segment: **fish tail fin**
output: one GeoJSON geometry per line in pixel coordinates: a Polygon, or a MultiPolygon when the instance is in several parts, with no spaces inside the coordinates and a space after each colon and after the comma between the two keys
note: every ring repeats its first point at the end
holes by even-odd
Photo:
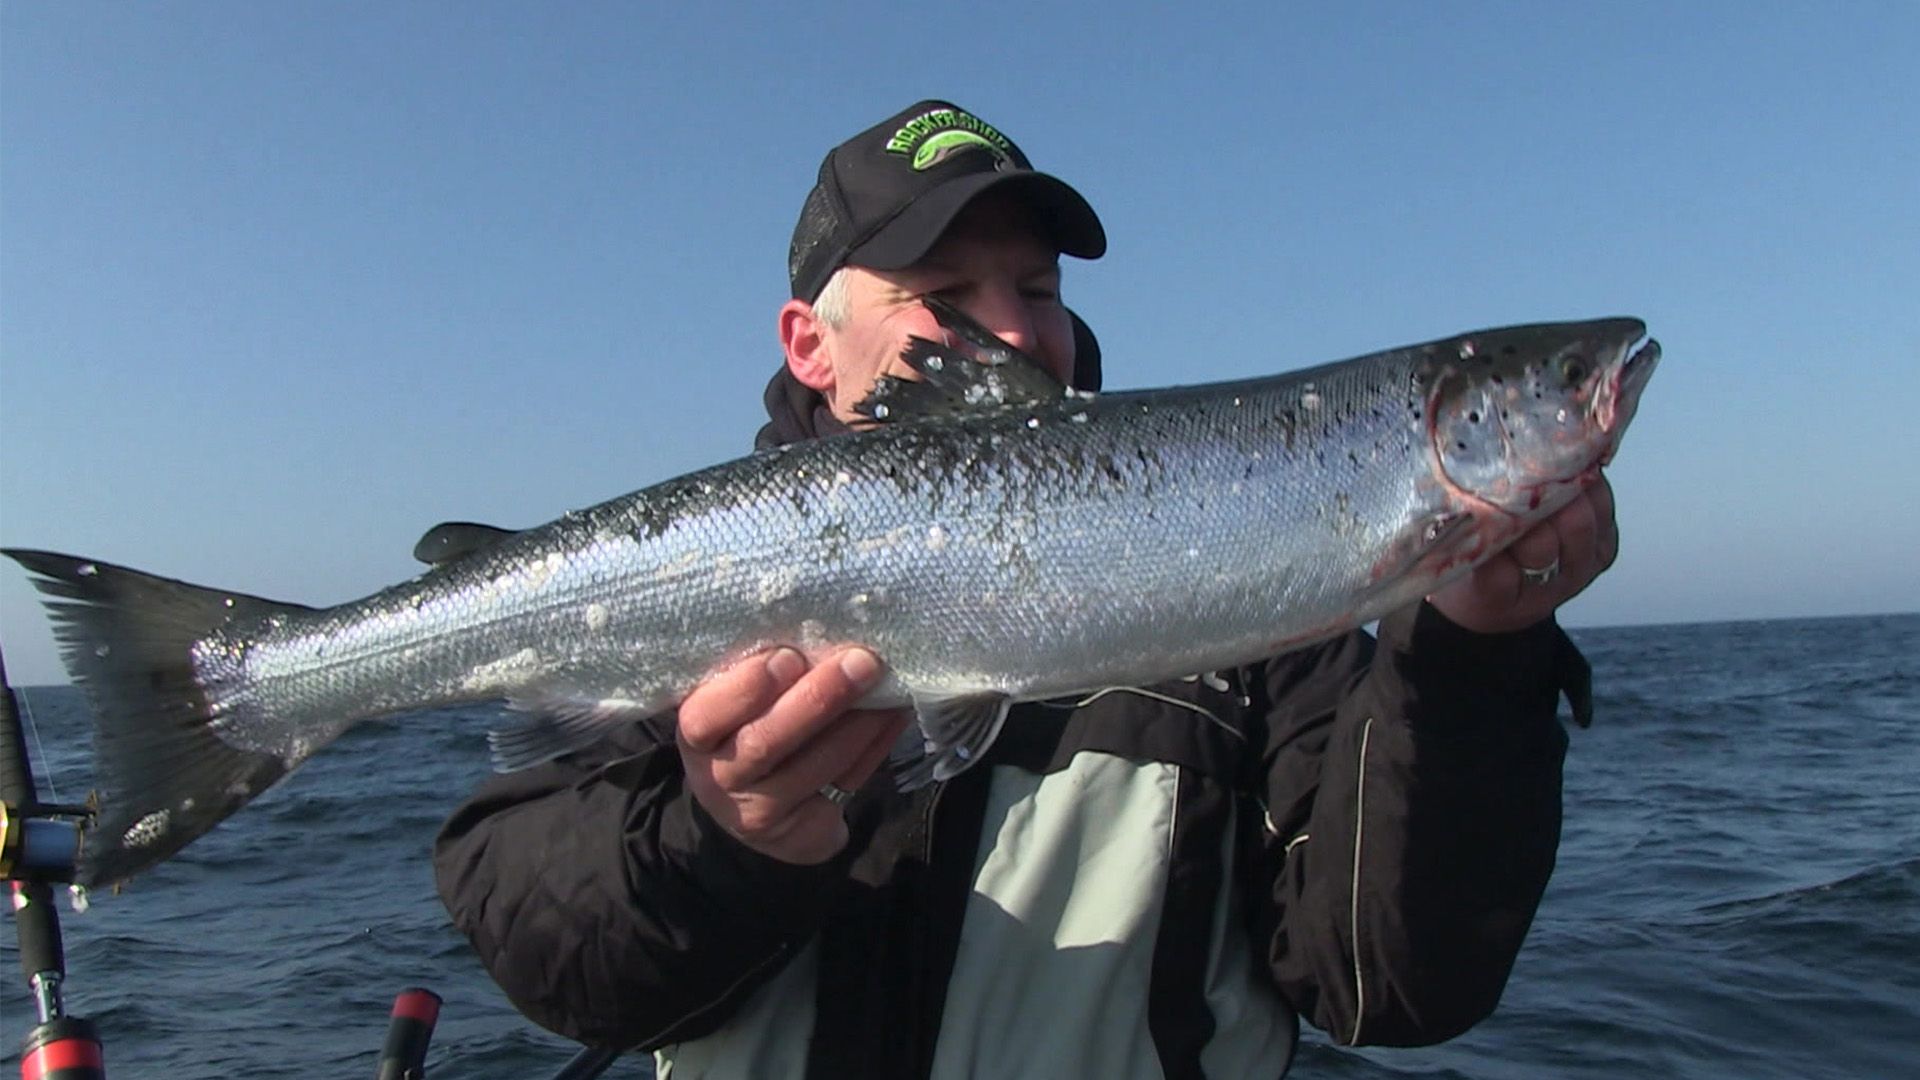
{"type": "Polygon", "coordinates": [[[233,703],[219,704],[222,688],[204,684],[192,668],[195,645],[232,618],[303,609],[243,595],[212,590],[107,564],[48,552],[7,549],[1,552],[29,570],[46,603],[70,675],[90,698],[95,719],[96,816],[85,835],[75,880],[89,887],[119,884],[174,854],[284,776],[300,760],[238,747],[221,738],[213,721],[232,714],[233,703]]]}

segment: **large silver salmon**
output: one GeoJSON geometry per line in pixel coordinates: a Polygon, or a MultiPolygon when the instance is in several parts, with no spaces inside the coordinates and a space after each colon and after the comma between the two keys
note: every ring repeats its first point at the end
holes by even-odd
{"type": "Polygon", "coordinates": [[[90,886],[124,881],[201,835],[358,721],[425,707],[503,699],[531,717],[526,726],[492,736],[498,766],[522,767],[591,743],[611,725],[669,711],[716,666],[779,642],[816,654],[837,643],[862,642],[886,659],[892,674],[867,703],[915,707],[925,754],[898,767],[903,785],[948,778],[979,758],[1013,703],[1230,668],[1370,622],[1465,572],[1567,502],[1611,459],[1660,352],[1640,321],[1622,318],[1486,330],[1274,377],[1205,386],[1089,396],[1066,392],[1026,359],[944,306],[936,314],[973,347],[965,351],[916,340],[906,355],[919,381],[884,381],[864,405],[874,429],[772,450],[689,474],[490,543],[365,599],[321,610],[202,588],[68,555],[9,550],[46,594],[68,667],[96,711],[96,772],[102,807],[83,849],[78,877],[90,886]]]}

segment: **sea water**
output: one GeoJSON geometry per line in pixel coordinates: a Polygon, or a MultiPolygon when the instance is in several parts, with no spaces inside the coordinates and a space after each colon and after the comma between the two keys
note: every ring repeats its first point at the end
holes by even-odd
{"type": "MultiPolygon", "coordinates": [[[[1557,869],[1496,1015],[1439,1048],[1338,1049],[1310,1031],[1290,1077],[1579,1078],[1664,1077],[1691,1079],[1920,1077],[1920,615],[1579,630],[1573,634],[1595,666],[1596,725],[1573,733],[1566,771],[1565,826],[1557,869]]],[[[97,1021],[113,1077],[372,1077],[395,992],[419,984],[445,997],[428,1071],[439,1080],[551,1076],[578,1048],[524,1021],[494,988],[436,900],[429,861],[431,838],[444,817],[487,773],[482,736],[491,711],[478,709],[365,724],[231,821],[83,915],[65,914],[69,1010],[97,1021]]],[[[87,778],[85,701],[68,688],[29,688],[25,694],[59,799],[84,798],[87,778]]],[[[0,951],[0,1069],[17,1070],[18,1044],[34,1020],[9,930],[0,951]]],[[[646,1076],[644,1059],[626,1058],[605,1075],[646,1076]]]]}

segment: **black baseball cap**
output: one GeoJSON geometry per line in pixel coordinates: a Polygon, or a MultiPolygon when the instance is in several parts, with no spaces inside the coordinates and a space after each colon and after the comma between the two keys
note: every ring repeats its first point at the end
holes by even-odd
{"type": "Polygon", "coordinates": [[[1099,258],[1107,250],[1103,226],[1087,201],[1063,180],[1034,170],[1028,158],[1008,137],[976,116],[946,101],[928,100],[916,104],[834,148],[824,159],[795,229],[789,253],[789,274],[794,298],[814,301],[836,269],[850,264],[879,269],[899,269],[912,265],[931,249],[952,221],[973,200],[989,190],[1011,190],[1025,201],[1060,252],[1087,259],[1099,258]]]}

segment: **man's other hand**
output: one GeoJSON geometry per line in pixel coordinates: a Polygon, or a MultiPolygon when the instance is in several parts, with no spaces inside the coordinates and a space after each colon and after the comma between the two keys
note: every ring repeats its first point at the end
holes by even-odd
{"type": "Polygon", "coordinates": [[[1517,631],[1540,621],[1583,590],[1615,561],[1619,545],[1611,487],[1603,476],[1568,505],[1526,533],[1499,554],[1477,567],[1471,574],[1427,598],[1441,613],[1460,627],[1486,634],[1517,631]],[[1538,580],[1551,567],[1550,580],[1538,580]]]}
{"type": "Polygon", "coordinates": [[[712,818],[744,844],[773,858],[796,864],[817,864],[833,857],[847,844],[849,834],[840,808],[820,793],[827,783],[849,791],[857,790],[883,762],[911,716],[907,710],[869,711],[852,707],[885,676],[880,660],[864,648],[850,647],[827,656],[812,668],[796,649],[783,647],[750,657],[707,680],[685,699],[678,712],[678,737],[689,789],[712,818]]]}

